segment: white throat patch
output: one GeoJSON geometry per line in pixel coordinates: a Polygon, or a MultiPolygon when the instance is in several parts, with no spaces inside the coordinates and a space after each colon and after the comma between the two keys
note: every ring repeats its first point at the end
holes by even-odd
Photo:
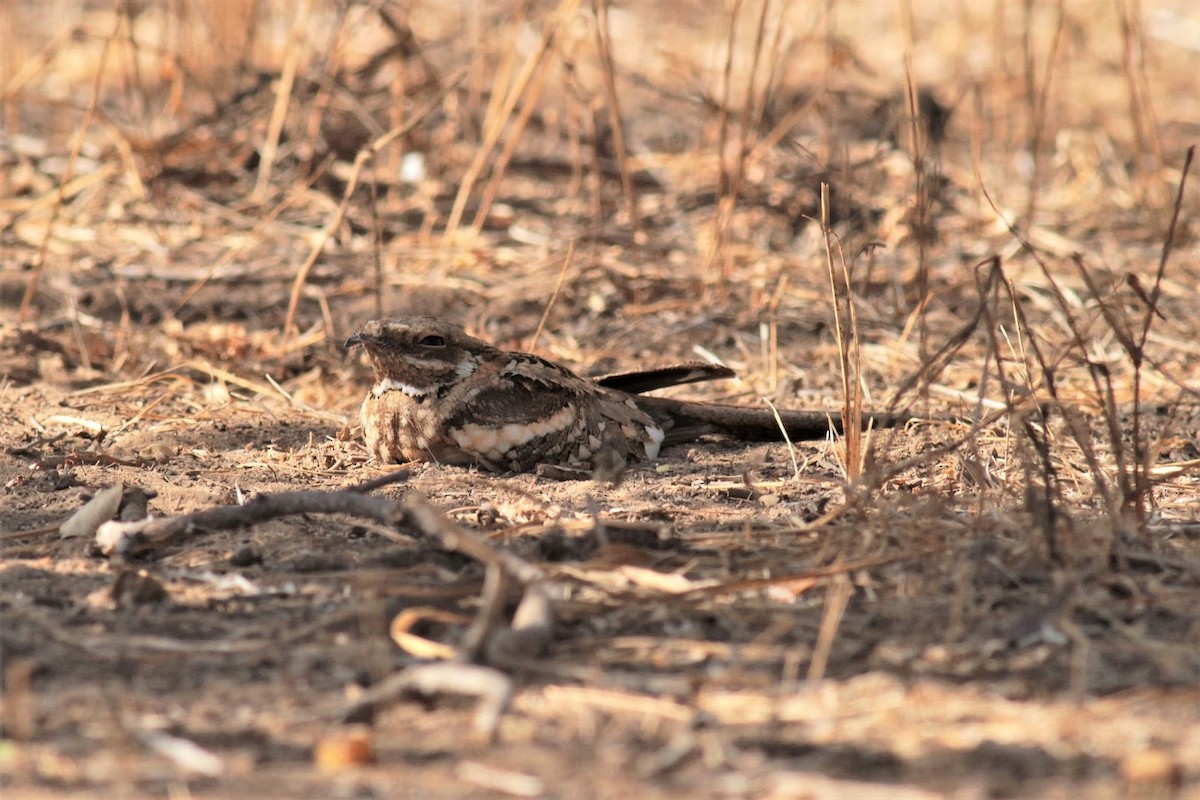
{"type": "Polygon", "coordinates": [[[378,398],[391,391],[399,391],[411,397],[421,397],[427,395],[427,390],[391,378],[387,378],[380,381],[372,388],[372,395],[378,398]]]}
{"type": "Polygon", "coordinates": [[[460,379],[466,378],[475,372],[479,364],[479,357],[467,354],[455,367],[455,374],[460,379]]]}

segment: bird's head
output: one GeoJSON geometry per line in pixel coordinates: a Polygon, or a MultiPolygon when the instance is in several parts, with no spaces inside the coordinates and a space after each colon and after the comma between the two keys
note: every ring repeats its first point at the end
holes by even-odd
{"type": "Polygon", "coordinates": [[[376,382],[373,392],[378,397],[389,391],[400,391],[417,398],[437,393],[438,389],[456,383],[472,374],[482,358],[492,350],[491,346],[467,334],[458,326],[429,317],[407,317],[390,320],[375,320],[368,322],[344,342],[347,348],[362,347],[366,352],[374,370],[376,382]]]}

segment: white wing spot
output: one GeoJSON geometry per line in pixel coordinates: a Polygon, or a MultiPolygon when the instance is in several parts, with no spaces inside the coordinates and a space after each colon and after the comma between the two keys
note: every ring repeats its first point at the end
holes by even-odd
{"type": "Polygon", "coordinates": [[[644,447],[647,459],[651,460],[656,459],[658,455],[665,437],[665,432],[659,426],[647,426],[646,431],[648,438],[644,445],[644,447]]]}

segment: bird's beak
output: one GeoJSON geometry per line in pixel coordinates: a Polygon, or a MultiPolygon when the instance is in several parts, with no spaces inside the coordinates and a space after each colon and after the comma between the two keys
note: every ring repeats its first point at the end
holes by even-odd
{"type": "Polygon", "coordinates": [[[348,349],[360,345],[365,345],[369,339],[369,338],[360,333],[355,333],[344,342],[344,348],[348,349]]]}

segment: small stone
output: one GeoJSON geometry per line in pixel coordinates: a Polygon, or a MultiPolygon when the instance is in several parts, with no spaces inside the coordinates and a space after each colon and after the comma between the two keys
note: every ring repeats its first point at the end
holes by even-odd
{"type": "Polygon", "coordinates": [[[1177,759],[1169,753],[1160,749],[1146,749],[1126,756],[1121,762],[1120,772],[1128,783],[1144,786],[1155,785],[1176,789],[1181,785],[1183,776],[1182,768],[1177,759]]]}
{"type": "Polygon", "coordinates": [[[368,764],[373,760],[373,748],[369,729],[363,726],[355,726],[346,730],[333,733],[322,738],[317,744],[314,751],[314,761],[319,771],[326,774],[341,772],[351,768],[368,764]]]}

